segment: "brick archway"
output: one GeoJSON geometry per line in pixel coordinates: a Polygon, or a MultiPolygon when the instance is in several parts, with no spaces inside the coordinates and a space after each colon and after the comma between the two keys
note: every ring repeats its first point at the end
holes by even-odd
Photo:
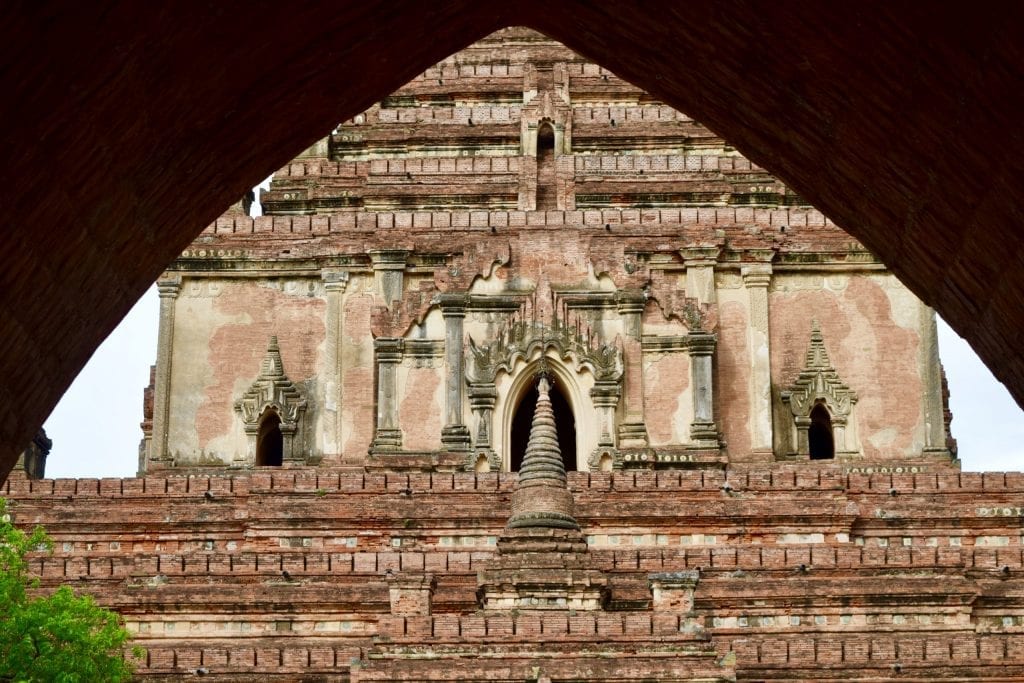
{"type": "Polygon", "coordinates": [[[1024,283],[1023,188],[1019,181],[1024,145],[1013,95],[1024,78],[1024,7],[1019,5],[943,6],[883,3],[784,3],[767,11],[757,3],[564,2],[555,4],[529,0],[496,5],[465,0],[405,5],[369,0],[344,12],[331,4],[298,8],[278,3],[155,4],[111,1],[104,7],[13,4],[3,10],[4,166],[5,249],[0,257],[0,338],[5,341],[0,370],[7,409],[0,424],[0,477],[90,355],[167,262],[228,204],[339,121],[353,115],[436,61],[503,25],[525,24],[545,32],[703,122],[794,188],[879,255],[918,295],[937,308],[974,347],[1020,402],[1024,397],[1024,283]]]}

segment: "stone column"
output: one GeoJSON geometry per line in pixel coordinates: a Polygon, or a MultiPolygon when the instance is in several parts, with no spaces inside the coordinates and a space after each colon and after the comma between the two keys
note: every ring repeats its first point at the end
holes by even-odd
{"type": "Polygon", "coordinates": [[[377,370],[377,413],[375,438],[371,447],[371,451],[398,451],[402,444],[402,434],[398,424],[397,369],[402,357],[402,338],[379,338],[374,340],[377,370]]]}
{"type": "Polygon", "coordinates": [[[748,297],[749,323],[747,329],[747,338],[750,357],[749,393],[750,407],[749,425],[751,440],[751,450],[755,453],[773,453],[772,397],[771,386],[768,288],[772,278],[772,267],[769,263],[742,267],[741,272],[748,297]]]}
{"type": "Polygon", "coordinates": [[[175,307],[181,287],[181,278],[177,275],[165,275],[157,284],[160,302],[158,341],[154,390],[153,434],[149,462],[145,464],[147,472],[151,467],[159,468],[171,466],[171,457],[169,447],[171,384],[175,307]]]}
{"type": "Polygon", "coordinates": [[[343,298],[349,279],[349,273],[345,271],[325,270],[321,275],[326,293],[327,304],[326,317],[326,372],[323,378],[323,403],[326,415],[324,420],[322,450],[323,454],[330,458],[340,457],[343,440],[342,428],[341,389],[343,382],[342,338],[343,332],[343,298]]]}
{"type": "Polygon", "coordinates": [[[690,437],[692,442],[698,446],[718,448],[718,430],[714,421],[712,359],[716,344],[716,336],[705,332],[699,332],[688,335],[688,350],[690,358],[691,380],[694,419],[690,427],[690,437]]]}
{"type": "Polygon", "coordinates": [[[617,296],[617,310],[623,321],[624,329],[623,359],[624,365],[623,387],[624,409],[624,418],[618,429],[618,448],[646,448],[649,442],[644,417],[642,351],[641,345],[642,327],[642,316],[645,300],[642,292],[630,292],[620,291],[617,296]]]}
{"type": "Polygon", "coordinates": [[[437,299],[445,322],[446,400],[446,417],[441,437],[442,444],[450,451],[469,451],[471,442],[470,434],[463,417],[463,388],[465,380],[464,363],[464,322],[468,297],[464,294],[441,294],[437,299]]]}

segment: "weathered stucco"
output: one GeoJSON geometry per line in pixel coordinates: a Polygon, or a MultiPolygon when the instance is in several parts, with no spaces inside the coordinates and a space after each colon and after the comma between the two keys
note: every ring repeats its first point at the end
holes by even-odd
{"type": "MultiPolygon", "coordinates": [[[[179,463],[198,465],[230,464],[247,452],[246,439],[233,406],[257,376],[270,337],[275,334],[280,342],[286,372],[291,380],[300,386],[314,405],[319,402],[317,378],[323,374],[322,356],[324,336],[324,301],[318,280],[297,279],[230,280],[205,278],[185,281],[177,302],[172,365],[170,452],[179,463]]],[[[303,445],[304,451],[315,447],[313,442],[303,445]]]]}
{"type": "MultiPolygon", "coordinates": [[[[919,455],[925,444],[923,417],[924,403],[921,359],[919,355],[922,304],[890,275],[863,274],[804,275],[780,275],[774,280],[771,292],[773,383],[778,391],[792,383],[802,367],[813,320],[818,321],[830,356],[839,375],[858,395],[853,423],[859,437],[859,452],[866,458],[891,459],[919,455]],[[878,390],[881,377],[885,382],[885,390],[878,390]]],[[[788,434],[785,411],[776,408],[777,440],[788,434]]]]}

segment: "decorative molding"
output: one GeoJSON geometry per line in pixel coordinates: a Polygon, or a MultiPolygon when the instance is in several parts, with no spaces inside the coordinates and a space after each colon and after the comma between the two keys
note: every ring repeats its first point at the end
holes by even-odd
{"type": "Polygon", "coordinates": [[[657,354],[684,352],[688,350],[690,335],[674,335],[668,336],[648,335],[644,335],[641,340],[641,348],[644,353],[657,354]]]}
{"type": "Polygon", "coordinates": [[[843,383],[831,362],[817,320],[812,327],[811,341],[806,354],[804,367],[793,384],[781,393],[783,402],[787,404],[795,417],[807,417],[816,403],[824,399],[835,418],[837,416],[848,417],[857,399],[856,393],[843,383]]]}
{"type": "Polygon", "coordinates": [[[271,336],[259,375],[250,387],[235,404],[235,409],[241,416],[250,445],[250,456],[255,456],[256,440],[262,418],[268,410],[273,410],[281,421],[280,428],[283,438],[283,462],[304,460],[301,453],[295,450],[295,438],[299,433],[307,402],[301,390],[286,376],[277,337],[271,336]]]}
{"type": "Polygon", "coordinates": [[[538,349],[542,355],[552,348],[562,360],[575,360],[579,367],[589,367],[598,381],[615,381],[621,378],[623,370],[622,350],[613,344],[602,344],[589,334],[584,335],[579,328],[566,325],[556,318],[552,326],[539,321],[511,320],[498,335],[494,341],[479,345],[470,337],[470,348],[473,358],[473,369],[468,381],[472,383],[493,383],[498,373],[503,370],[510,375],[517,359],[528,360],[538,349]]]}
{"type": "Polygon", "coordinates": [[[835,455],[853,452],[846,443],[847,426],[857,399],[856,393],[841,380],[829,357],[817,320],[812,323],[811,341],[806,353],[804,367],[792,385],[781,392],[781,399],[789,408],[793,416],[797,435],[796,452],[801,455],[809,454],[807,434],[810,422],[809,417],[815,405],[823,402],[830,412],[833,428],[835,455]]]}
{"type": "Polygon", "coordinates": [[[437,368],[441,366],[439,360],[445,357],[445,340],[416,339],[404,338],[401,353],[403,362],[407,361],[415,368],[437,368]]]}
{"type": "Polygon", "coordinates": [[[347,271],[325,270],[321,271],[321,277],[326,291],[331,292],[344,292],[350,279],[350,273],[347,271]]]}

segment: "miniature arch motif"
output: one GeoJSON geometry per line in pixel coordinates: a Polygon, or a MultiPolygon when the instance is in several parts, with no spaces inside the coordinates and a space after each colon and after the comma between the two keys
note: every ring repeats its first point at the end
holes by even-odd
{"type": "Polygon", "coordinates": [[[280,422],[276,426],[281,435],[281,458],[284,463],[304,460],[301,449],[296,447],[296,443],[301,443],[300,436],[302,421],[307,405],[304,395],[285,374],[277,336],[271,336],[259,375],[250,387],[234,405],[242,420],[248,443],[247,461],[256,464],[261,430],[266,420],[272,416],[280,422]]]}
{"type": "MultiPolygon", "coordinates": [[[[601,343],[591,334],[557,319],[548,324],[539,320],[510,320],[491,342],[479,345],[470,337],[471,362],[466,372],[470,390],[470,401],[478,425],[474,437],[474,452],[487,454],[493,469],[509,466],[509,430],[516,405],[537,365],[544,360],[565,389],[564,395],[572,408],[577,429],[592,422],[592,430],[582,429],[587,433],[601,434],[614,431],[610,426],[617,401],[606,400],[599,406],[578,384],[571,369],[578,373],[588,370],[597,386],[616,388],[605,392],[617,399],[623,374],[622,350],[616,345],[601,343]],[[497,378],[504,373],[512,380],[500,403],[496,388],[497,378]]],[[[586,440],[578,440],[576,457],[577,468],[593,467],[586,440]]],[[[612,452],[615,448],[602,440],[603,452],[612,452]]],[[[591,446],[596,448],[599,444],[596,440],[591,446]]]]}
{"type": "MultiPolygon", "coordinates": [[[[796,445],[795,454],[810,457],[811,453],[809,435],[813,424],[818,427],[823,421],[821,410],[826,412],[828,420],[823,423],[831,425],[831,437],[832,455],[851,455],[858,452],[848,432],[854,406],[857,401],[857,394],[841,380],[830,359],[818,324],[815,320],[812,324],[811,342],[806,353],[804,367],[793,384],[781,393],[781,399],[790,409],[796,434],[796,445]]],[[[818,452],[815,457],[832,457],[818,452]]]]}

